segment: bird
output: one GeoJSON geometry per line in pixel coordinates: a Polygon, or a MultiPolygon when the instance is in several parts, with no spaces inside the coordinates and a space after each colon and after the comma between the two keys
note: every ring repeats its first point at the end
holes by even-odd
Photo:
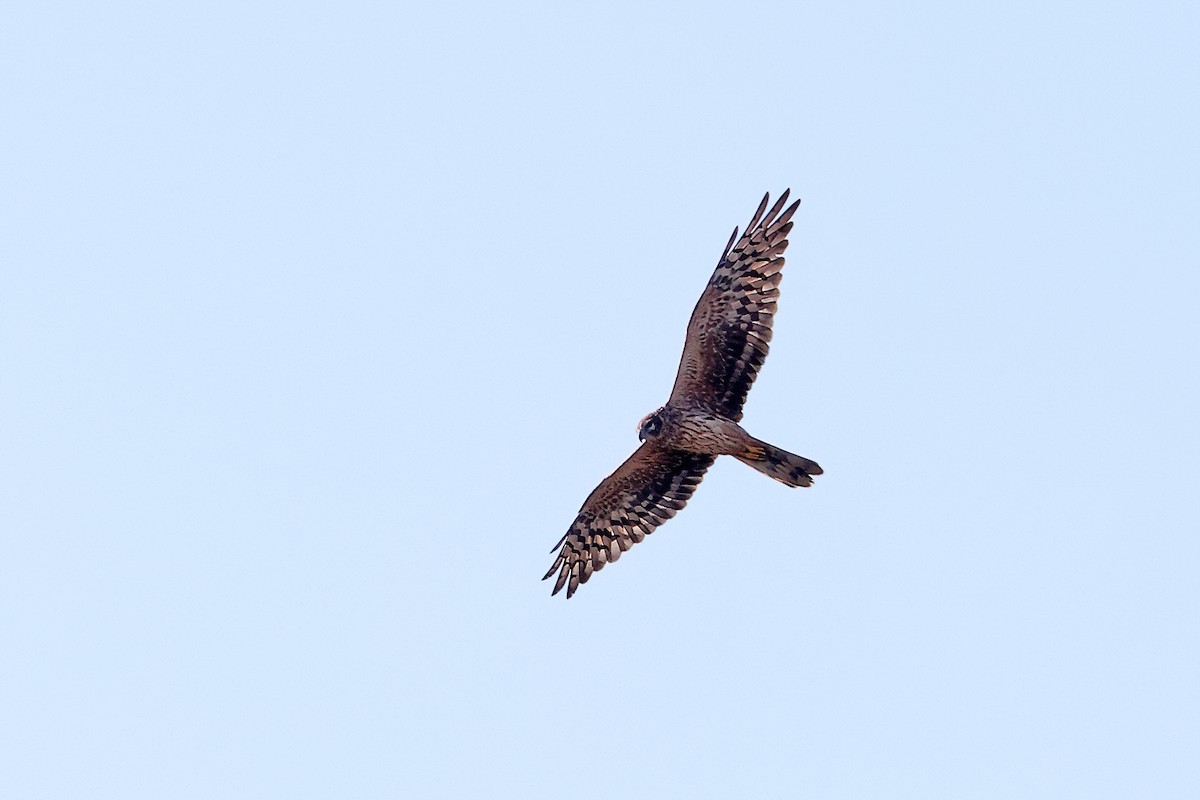
{"type": "Polygon", "coordinates": [[[817,463],[754,438],[740,426],[746,397],[768,352],[788,238],[800,200],[786,206],[790,188],[768,209],[770,194],[766,193],[741,237],[735,228],[690,318],[682,356],[668,402],[638,422],[639,448],[587,497],[567,532],[551,550],[558,555],[543,581],[557,575],[551,596],[566,587],[568,598],[607,564],[614,561],[683,508],[718,455],[729,455],[789,487],[811,486],[813,476],[824,474],[817,463]]]}

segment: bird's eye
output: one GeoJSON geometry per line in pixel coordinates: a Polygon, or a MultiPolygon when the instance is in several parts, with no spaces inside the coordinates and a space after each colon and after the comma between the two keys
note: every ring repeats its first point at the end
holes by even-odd
{"type": "Polygon", "coordinates": [[[649,416],[642,421],[638,430],[640,439],[644,440],[647,438],[659,436],[663,424],[662,419],[658,416],[649,416]]]}

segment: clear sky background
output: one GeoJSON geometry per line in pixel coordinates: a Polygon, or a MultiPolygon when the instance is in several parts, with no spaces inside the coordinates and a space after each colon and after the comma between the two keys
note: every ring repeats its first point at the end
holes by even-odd
{"type": "Polygon", "coordinates": [[[15,798],[800,797],[845,798],[1194,798],[1200,795],[1200,388],[1200,67],[1196,3],[644,4],[76,3],[10,3],[0,15],[0,638],[0,796],[15,798]],[[789,490],[731,460],[718,461],[685,511],[566,601],[539,580],[584,496],[637,446],[635,422],[667,398],[689,313],[734,225],[744,225],[765,190],[800,196],[771,356],[750,396],[745,423],[755,435],[819,461],[827,472],[811,490],[789,490]]]}

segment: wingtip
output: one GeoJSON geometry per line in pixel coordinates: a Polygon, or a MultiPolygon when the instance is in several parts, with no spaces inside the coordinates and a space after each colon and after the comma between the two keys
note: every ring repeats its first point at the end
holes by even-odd
{"type": "Polygon", "coordinates": [[[786,189],[775,202],[762,220],[761,226],[768,229],[775,225],[780,212],[784,207],[790,195],[790,189],[786,189]]]}
{"type": "Polygon", "coordinates": [[[790,231],[793,224],[792,219],[800,204],[800,200],[798,199],[787,207],[773,224],[771,229],[781,231],[785,234],[790,231]]]}
{"type": "Polygon", "coordinates": [[[722,254],[722,259],[727,255],[737,239],[739,233],[739,229],[736,225],[732,233],[722,254]]]}
{"type": "Polygon", "coordinates": [[[751,220],[745,228],[748,234],[752,233],[756,226],[762,218],[763,214],[768,206],[770,196],[768,191],[764,195],[751,220]]]}

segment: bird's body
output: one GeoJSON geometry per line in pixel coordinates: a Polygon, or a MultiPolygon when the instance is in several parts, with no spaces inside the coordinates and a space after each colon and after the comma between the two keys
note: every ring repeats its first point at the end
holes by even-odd
{"type": "Polygon", "coordinates": [[[691,318],[676,381],[667,403],[641,421],[638,434],[644,444],[588,497],[566,535],[555,548],[559,554],[545,578],[558,574],[553,593],[566,586],[568,598],[588,578],[684,507],[705,472],[718,455],[730,455],[788,486],[809,486],[822,471],[816,463],[755,439],[741,427],[742,407],[768,349],[791,218],[800,201],[782,210],[787,197],[786,191],[768,212],[766,196],[740,240],[736,228],[691,318]]]}
{"type": "MultiPolygon", "coordinates": [[[[661,430],[653,436],[657,446],[710,455],[737,454],[742,452],[749,446],[751,438],[737,423],[704,410],[685,407],[679,408],[669,405],[661,408],[652,415],[662,421],[661,430]]],[[[639,433],[645,438],[651,438],[651,434],[641,434],[646,427],[644,423],[639,428],[639,433]]]]}

